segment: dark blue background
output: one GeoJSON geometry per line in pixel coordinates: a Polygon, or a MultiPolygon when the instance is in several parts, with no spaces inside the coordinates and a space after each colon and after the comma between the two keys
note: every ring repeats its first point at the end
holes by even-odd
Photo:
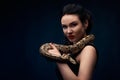
{"type": "Polygon", "coordinates": [[[49,61],[42,57],[39,53],[39,49],[40,45],[46,42],[51,42],[62,43],[63,35],[62,30],[60,24],[60,17],[62,9],[65,4],[74,2],[75,3],[79,3],[89,10],[93,13],[94,25],[92,32],[96,36],[95,43],[96,47],[98,48],[99,54],[99,59],[95,73],[94,78],[96,80],[120,80],[119,76],[120,72],[120,52],[119,48],[120,42],[119,34],[120,24],[119,20],[120,16],[119,3],[117,0],[109,1],[111,0],[57,0],[47,0],[49,1],[42,0],[38,1],[34,0],[33,1],[21,0],[10,0],[8,1],[1,1],[0,4],[1,4],[0,11],[1,15],[0,16],[0,50],[0,80],[52,80],[56,80],[55,67],[55,63],[49,61]]]}

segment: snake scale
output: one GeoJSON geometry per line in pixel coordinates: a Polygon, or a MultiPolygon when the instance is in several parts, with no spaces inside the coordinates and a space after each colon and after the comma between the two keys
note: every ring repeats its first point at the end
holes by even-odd
{"type": "Polygon", "coordinates": [[[49,44],[50,43],[46,43],[41,46],[40,45],[39,51],[42,55],[49,58],[57,61],[66,62],[68,61],[72,63],[72,64],[76,64],[77,63],[76,60],[73,59],[70,55],[71,52],[72,54],[73,55],[81,50],[85,47],[85,45],[93,41],[95,37],[93,34],[90,34],[84,37],[79,41],[76,43],[72,45],[66,45],[58,44],[54,43],[54,44],[59,51],[61,52],[61,56],[56,56],[48,52],[49,49],[53,49],[52,48],[49,44]]]}

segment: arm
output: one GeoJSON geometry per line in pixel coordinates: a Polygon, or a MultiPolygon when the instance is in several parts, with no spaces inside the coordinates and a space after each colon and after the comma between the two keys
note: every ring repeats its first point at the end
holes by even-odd
{"type": "Polygon", "coordinates": [[[57,63],[57,64],[62,75],[64,80],[90,80],[91,79],[95,64],[96,64],[97,57],[95,48],[91,46],[86,46],[82,51],[77,57],[78,58],[76,58],[79,63],[80,63],[79,72],[77,76],[74,74],[67,64],[57,63]]]}

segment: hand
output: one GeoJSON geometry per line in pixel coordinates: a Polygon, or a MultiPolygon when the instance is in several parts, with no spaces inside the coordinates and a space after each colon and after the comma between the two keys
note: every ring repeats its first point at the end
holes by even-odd
{"type": "Polygon", "coordinates": [[[50,42],[50,46],[53,47],[47,51],[53,55],[53,56],[57,56],[57,57],[61,56],[60,52],[59,51],[52,42],[51,44],[50,42]]]}

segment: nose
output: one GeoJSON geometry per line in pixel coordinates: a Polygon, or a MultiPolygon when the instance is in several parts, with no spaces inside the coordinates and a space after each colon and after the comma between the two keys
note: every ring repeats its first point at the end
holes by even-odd
{"type": "Polygon", "coordinates": [[[73,32],[71,28],[68,27],[67,32],[69,34],[71,34],[73,32]]]}

